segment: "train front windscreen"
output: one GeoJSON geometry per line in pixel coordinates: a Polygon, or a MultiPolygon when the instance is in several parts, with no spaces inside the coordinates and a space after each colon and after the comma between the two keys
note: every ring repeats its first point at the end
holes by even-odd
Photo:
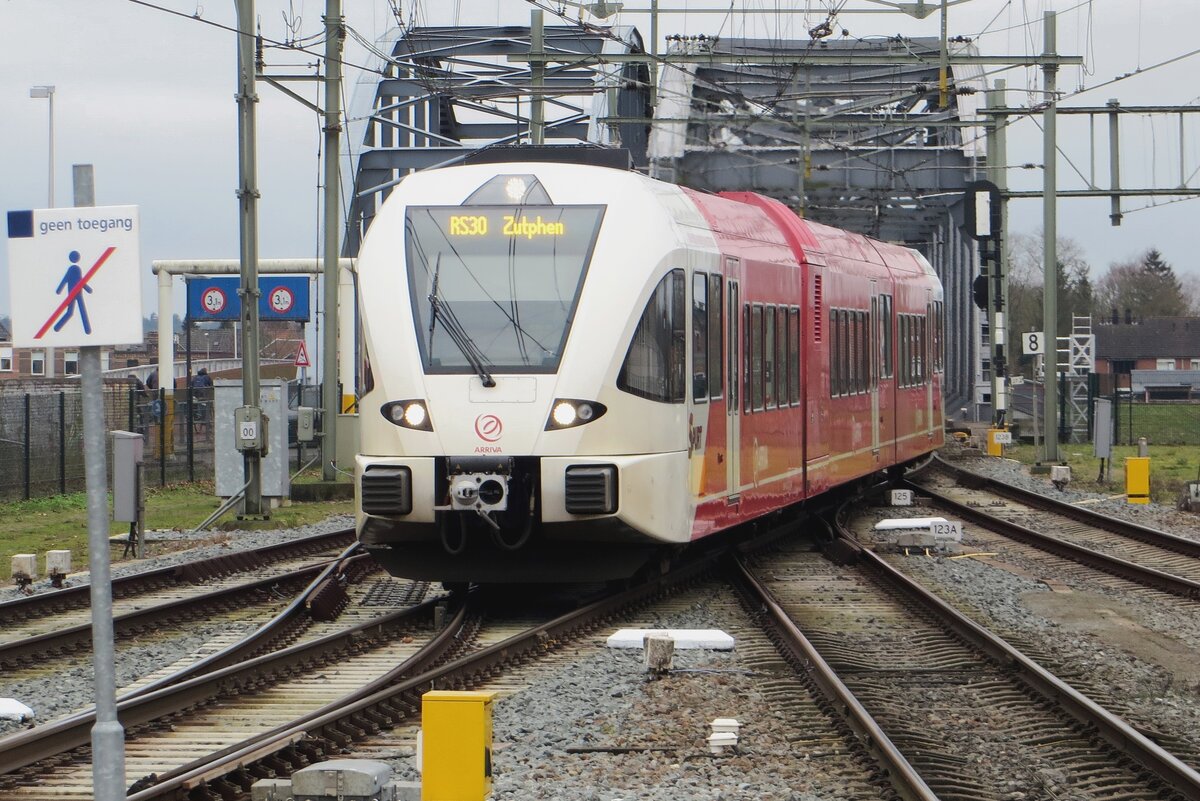
{"type": "Polygon", "coordinates": [[[426,373],[552,373],[557,370],[603,217],[605,206],[469,206],[408,208],[406,219],[406,257],[413,313],[426,373]]]}

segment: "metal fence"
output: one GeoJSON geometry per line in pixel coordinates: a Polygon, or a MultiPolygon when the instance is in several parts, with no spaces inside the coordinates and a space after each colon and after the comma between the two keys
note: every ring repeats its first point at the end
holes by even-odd
{"type": "MultiPolygon", "coordinates": [[[[73,387],[46,392],[0,393],[0,500],[28,499],[85,490],[81,389],[73,387]]],[[[213,409],[211,388],[176,389],[173,407],[166,402],[165,392],[110,385],[103,388],[106,430],[126,430],[144,434],[145,485],[156,486],[214,478],[213,409]]],[[[320,386],[290,384],[289,389],[289,410],[301,405],[317,406],[320,398],[320,386]]],[[[305,448],[293,445],[288,459],[293,469],[317,453],[313,444],[305,448]]],[[[112,439],[106,441],[106,459],[111,459],[112,439]]],[[[290,439],[294,437],[294,426],[289,425],[290,439]]]]}
{"type": "Polygon", "coordinates": [[[1144,436],[1151,445],[1200,445],[1200,401],[1141,401],[1127,393],[1113,393],[1114,443],[1121,445],[1135,445],[1144,436]]]}

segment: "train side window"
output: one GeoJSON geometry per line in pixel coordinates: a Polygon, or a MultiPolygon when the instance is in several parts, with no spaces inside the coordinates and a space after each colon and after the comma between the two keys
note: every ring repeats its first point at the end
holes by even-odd
{"type": "Polygon", "coordinates": [[[759,411],[763,409],[763,307],[755,303],[752,307],[749,329],[750,335],[750,390],[749,394],[752,411],[759,411]]]}
{"type": "Polygon", "coordinates": [[[693,401],[697,403],[706,403],[709,395],[708,355],[709,351],[708,301],[707,297],[708,277],[706,273],[696,272],[693,276],[692,309],[692,387],[693,401]]]}
{"type": "Polygon", "coordinates": [[[637,325],[617,380],[618,389],[650,400],[669,403],[682,403],[684,399],[685,351],[685,277],[683,269],[675,269],[665,275],[652,293],[637,325]]]}
{"type": "Polygon", "coordinates": [[[854,312],[854,344],[858,346],[856,365],[853,366],[856,373],[856,381],[854,381],[854,391],[861,392],[866,392],[866,357],[866,312],[854,312]]]}
{"type": "Polygon", "coordinates": [[[861,311],[854,311],[853,320],[856,348],[856,363],[855,368],[856,380],[855,389],[856,393],[864,393],[866,388],[866,368],[867,356],[866,352],[863,319],[865,314],[861,311]]]}
{"type": "Polygon", "coordinates": [[[748,414],[752,411],[751,386],[751,313],[750,304],[745,304],[743,308],[742,321],[742,352],[741,354],[743,411],[748,414]]]}
{"type": "Polygon", "coordinates": [[[799,307],[792,307],[789,311],[788,348],[789,396],[790,402],[794,404],[800,403],[800,349],[799,345],[800,319],[799,307]]]}
{"type": "Polygon", "coordinates": [[[850,349],[850,384],[848,388],[849,394],[858,394],[861,390],[861,338],[859,328],[859,313],[855,311],[847,311],[850,349]]]}
{"type": "Polygon", "coordinates": [[[899,356],[899,383],[901,387],[907,387],[909,383],[908,368],[909,364],[908,359],[909,344],[908,335],[908,320],[907,315],[901,314],[898,317],[898,339],[900,351],[899,356]]]}
{"type": "Polygon", "coordinates": [[[928,350],[927,317],[918,317],[918,370],[920,382],[925,384],[928,380],[928,350]]]}
{"type": "Polygon", "coordinates": [[[839,366],[840,372],[839,395],[850,395],[851,387],[850,364],[850,348],[848,324],[848,310],[842,310],[838,312],[839,345],[839,366]]]}
{"type": "Polygon", "coordinates": [[[776,327],[775,306],[765,306],[763,312],[763,358],[764,408],[774,408],[776,395],[775,391],[776,375],[776,327]]]}
{"type": "Polygon", "coordinates": [[[779,305],[776,309],[775,341],[776,362],[775,366],[776,376],[776,397],[778,406],[783,407],[788,405],[788,363],[787,332],[787,308],[779,305]]]}
{"type": "Polygon", "coordinates": [[[722,396],[723,381],[722,358],[723,308],[722,284],[723,278],[720,274],[715,273],[708,276],[708,334],[709,338],[708,359],[709,397],[716,400],[722,396]]]}
{"type": "Polygon", "coordinates": [[[728,376],[729,395],[728,402],[729,410],[737,410],[738,406],[739,368],[739,333],[738,329],[739,313],[739,301],[737,285],[731,281],[729,285],[728,304],[728,317],[730,328],[727,344],[728,350],[726,371],[728,376]]]}
{"type": "Polygon", "coordinates": [[[829,361],[830,393],[832,397],[836,397],[839,393],[840,372],[839,367],[839,347],[837,325],[837,311],[830,308],[828,317],[829,323],[829,361]]]}
{"type": "Polygon", "coordinates": [[[893,337],[893,328],[892,295],[882,295],[882,319],[881,323],[882,329],[882,351],[883,357],[882,378],[892,378],[894,374],[893,337]]]}
{"type": "Polygon", "coordinates": [[[941,373],[944,369],[944,348],[945,344],[944,335],[944,304],[941,300],[934,302],[934,313],[933,324],[935,333],[934,340],[934,367],[935,371],[941,373]]]}

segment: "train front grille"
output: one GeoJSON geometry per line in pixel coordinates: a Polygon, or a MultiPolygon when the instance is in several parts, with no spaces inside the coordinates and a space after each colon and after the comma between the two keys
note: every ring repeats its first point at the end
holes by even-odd
{"type": "Polygon", "coordinates": [[[611,514],[616,512],[618,504],[617,481],[617,468],[613,465],[582,465],[568,467],[565,476],[565,499],[566,511],[571,514],[611,514]]]}
{"type": "Polygon", "coordinates": [[[412,513],[411,469],[403,466],[374,465],[366,468],[361,479],[361,499],[362,511],[367,514],[386,516],[406,515],[412,513]]]}

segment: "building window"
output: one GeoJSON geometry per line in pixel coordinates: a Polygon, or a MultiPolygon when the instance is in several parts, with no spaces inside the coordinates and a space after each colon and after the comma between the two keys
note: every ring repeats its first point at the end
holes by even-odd
{"type": "Polygon", "coordinates": [[[64,375],[75,375],[79,374],[79,355],[77,351],[64,351],[64,367],[63,369],[64,375]]]}
{"type": "Polygon", "coordinates": [[[1173,371],[1176,367],[1175,359],[1156,359],[1156,369],[1163,371],[1173,371]]]}
{"type": "Polygon", "coordinates": [[[1200,370],[1200,359],[1191,359],[1190,364],[1190,370],[1200,370]]]}
{"type": "Polygon", "coordinates": [[[14,368],[13,365],[13,347],[0,347],[0,372],[12,372],[14,368]]]}
{"type": "Polygon", "coordinates": [[[31,375],[45,375],[45,354],[44,350],[33,350],[30,354],[30,371],[31,375]]]}

